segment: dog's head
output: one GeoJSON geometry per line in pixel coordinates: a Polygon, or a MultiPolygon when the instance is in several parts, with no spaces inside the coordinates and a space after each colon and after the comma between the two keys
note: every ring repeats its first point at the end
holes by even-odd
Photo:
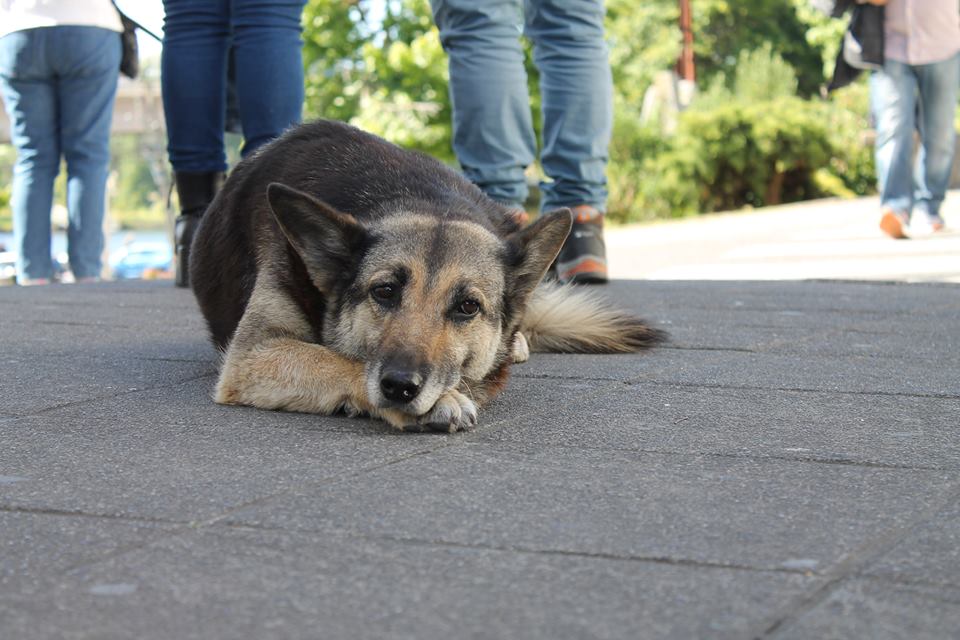
{"type": "Polygon", "coordinates": [[[346,357],[365,363],[368,398],[374,406],[397,408],[411,415],[426,414],[444,392],[464,382],[482,381],[509,361],[513,340],[527,300],[555,258],[571,227],[571,213],[565,209],[541,217],[533,224],[503,239],[470,220],[407,213],[387,216],[365,225],[304,193],[276,183],[268,186],[267,199],[283,233],[303,262],[314,286],[325,296],[327,306],[322,343],[346,357]]]}

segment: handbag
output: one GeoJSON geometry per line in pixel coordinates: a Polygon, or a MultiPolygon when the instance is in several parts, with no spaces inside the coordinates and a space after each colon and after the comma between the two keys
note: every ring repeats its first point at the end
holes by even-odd
{"type": "Polygon", "coordinates": [[[135,79],[139,72],[139,51],[136,30],[140,30],[162,43],[161,38],[123,13],[117,4],[116,0],[111,1],[121,20],[123,30],[120,35],[122,47],[122,56],[119,69],[121,73],[131,79],[135,79]]]}
{"type": "Polygon", "coordinates": [[[123,28],[121,35],[120,33],[122,48],[122,56],[119,69],[121,73],[131,79],[136,78],[139,72],[139,54],[136,30],[139,25],[128,17],[117,8],[123,28]]]}

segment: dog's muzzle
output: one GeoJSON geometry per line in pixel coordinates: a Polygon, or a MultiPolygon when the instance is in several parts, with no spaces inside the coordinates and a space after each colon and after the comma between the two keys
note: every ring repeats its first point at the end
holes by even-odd
{"type": "Polygon", "coordinates": [[[408,404],[417,398],[423,386],[423,376],[417,372],[405,370],[389,369],[381,372],[379,385],[381,392],[386,399],[397,404],[408,404]]]}

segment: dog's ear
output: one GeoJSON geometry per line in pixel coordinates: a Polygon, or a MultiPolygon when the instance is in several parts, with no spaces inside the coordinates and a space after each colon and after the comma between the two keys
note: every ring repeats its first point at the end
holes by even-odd
{"type": "Polygon", "coordinates": [[[559,252],[572,227],[573,218],[570,209],[564,208],[543,214],[532,224],[507,237],[507,242],[516,257],[512,269],[512,294],[518,299],[525,299],[540,282],[559,252]]]}
{"type": "Polygon", "coordinates": [[[305,265],[315,285],[322,291],[328,291],[333,279],[348,269],[354,262],[366,238],[366,231],[353,216],[340,212],[310,195],[279,183],[270,183],[266,192],[268,202],[280,228],[305,265]]]}

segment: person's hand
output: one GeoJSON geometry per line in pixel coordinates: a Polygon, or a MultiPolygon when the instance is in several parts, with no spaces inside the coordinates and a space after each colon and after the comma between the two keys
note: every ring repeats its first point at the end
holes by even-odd
{"type": "Polygon", "coordinates": [[[525,226],[528,224],[530,217],[526,211],[522,209],[516,209],[510,214],[514,221],[521,226],[525,226]]]}

